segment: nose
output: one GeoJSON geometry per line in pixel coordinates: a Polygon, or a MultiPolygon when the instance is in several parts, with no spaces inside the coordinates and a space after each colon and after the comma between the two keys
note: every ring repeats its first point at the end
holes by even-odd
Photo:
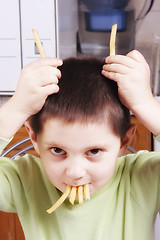
{"type": "Polygon", "coordinates": [[[79,179],[84,177],[86,173],[85,167],[83,165],[83,160],[81,159],[74,159],[70,161],[69,160],[66,170],[66,175],[71,178],[75,180],[79,179]]]}

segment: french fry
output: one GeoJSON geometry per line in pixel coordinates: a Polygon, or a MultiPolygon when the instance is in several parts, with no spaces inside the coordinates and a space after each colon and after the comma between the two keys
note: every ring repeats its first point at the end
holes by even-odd
{"type": "Polygon", "coordinates": [[[69,200],[72,205],[74,205],[74,202],[76,197],[77,187],[75,187],[73,186],[71,190],[69,200]]]}
{"type": "Polygon", "coordinates": [[[116,46],[115,48],[116,36],[117,28],[117,24],[114,24],[112,27],[110,39],[110,56],[113,55],[115,55],[115,50],[116,46]]]}
{"type": "Polygon", "coordinates": [[[90,185],[86,184],[84,186],[84,196],[85,200],[90,200],[90,197],[89,186],[90,185]]]}
{"type": "Polygon", "coordinates": [[[70,192],[71,188],[71,186],[67,185],[66,190],[63,194],[51,208],[46,211],[50,214],[58,208],[65,200],[68,196],[70,192]]]}
{"type": "Polygon", "coordinates": [[[72,205],[74,205],[74,203],[76,196],[77,190],[78,192],[78,200],[80,205],[84,204],[83,203],[83,190],[84,192],[84,199],[86,200],[90,200],[90,198],[89,185],[87,184],[83,186],[82,185],[77,187],[73,186],[71,186],[67,185],[66,190],[63,194],[51,208],[46,211],[50,214],[58,208],[65,200],[68,196],[69,196],[69,200],[72,205]],[[70,197],[69,195],[70,194],[70,197]]]}
{"type": "Polygon", "coordinates": [[[79,186],[78,189],[78,196],[79,204],[82,205],[83,203],[83,186],[79,186]]]}
{"type": "Polygon", "coordinates": [[[36,30],[32,29],[33,34],[35,42],[39,51],[41,58],[46,58],[45,51],[44,53],[44,49],[41,42],[39,38],[38,32],[36,30]]]}

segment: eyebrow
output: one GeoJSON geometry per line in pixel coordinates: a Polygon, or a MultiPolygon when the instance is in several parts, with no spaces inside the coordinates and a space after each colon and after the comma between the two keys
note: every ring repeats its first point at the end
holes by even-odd
{"type": "MultiPolygon", "coordinates": [[[[104,150],[109,148],[111,145],[109,144],[102,143],[102,144],[100,143],[96,143],[98,144],[89,145],[83,148],[84,152],[85,151],[92,149],[100,149],[104,150]]],[[[56,142],[46,142],[45,145],[51,147],[55,147],[60,148],[64,150],[68,148],[69,147],[62,145],[60,142],[60,144],[56,142]]]]}
{"type": "Polygon", "coordinates": [[[53,147],[57,147],[63,149],[67,148],[64,146],[60,143],[61,144],[54,142],[47,142],[47,140],[44,144],[47,146],[53,147]]]}

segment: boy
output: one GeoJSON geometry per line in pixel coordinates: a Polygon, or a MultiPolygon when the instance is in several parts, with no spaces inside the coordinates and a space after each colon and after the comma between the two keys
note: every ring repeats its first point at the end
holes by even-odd
{"type": "MultiPolygon", "coordinates": [[[[0,200],[1,198],[0,209],[9,212],[17,212],[23,227],[26,239],[69,239],[74,240],[97,239],[153,239],[154,231],[154,221],[160,205],[159,196],[160,154],[143,151],[133,155],[123,156],[135,130],[134,126],[130,124],[129,110],[121,104],[118,97],[116,84],[101,75],[103,60],[88,59],[74,59],[66,60],[62,66],[57,69],[62,63],[57,59],[48,59],[35,62],[23,70],[16,92],[12,99],[1,108],[0,119],[1,146],[5,146],[8,141],[25,121],[30,117],[29,122],[26,122],[26,126],[36,151],[40,154],[40,159],[29,155],[18,157],[15,161],[5,158],[0,158],[0,179],[1,185],[0,200]],[[90,184],[91,199],[80,206],[77,204],[73,206],[67,200],[50,216],[46,211],[59,197],[66,190],[66,185],[76,186],[90,184]],[[57,86],[60,76],[59,87],[57,86]]],[[[138,72],[137,66],[133,68],[138,72]]]]}

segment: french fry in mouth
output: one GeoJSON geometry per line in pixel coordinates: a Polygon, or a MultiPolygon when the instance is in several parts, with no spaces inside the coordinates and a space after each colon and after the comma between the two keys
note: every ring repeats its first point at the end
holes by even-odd
{"type": "Polygon", "coordinates": [[[90,200],[90,198],[89,185],[87,184],[85,185],[84,186],[84,196],[85,200],[90,200]]]}
{"type": "Polygon", "coordinates": [[[89,185],[87,184],[83,186],[82,185],[77,187],[73,186],[71,186],[67,185],[66,190],[53,206],[49,209],[46,211],[50,214],[58,208],[65,200],[69,195],[69,200],[72,205],[74,205],[74,203],[76,198],[76,194],[78,191],[78,200],[80,205],[83,204],[83,198],[86,200],[90,200],[90,198],[89,185]],[[84,198],[83,196],[83,191],[84,192],[84,198]]]}
{"type": "Polygon", "coordinates": [[[115,51],[116,47],[115,48],[116,36],[117,28],[117,24],[114,24],[112,27],[110,39],[110,56],[113,55],[115,55],[115,51]]]}
{"type": "Polygon", "coordinates": [[[79,186],[78,189],[78,200],[80,205],[84,204],[83,203],[83,186],[79,186]]]}
{"type": "Polygon", "coordinates": [[[46,211],[50,214],[58,208],[65,200],[68,196],[70,192],[71,186],[68,186],[68,184],[66,190],[63,194],[51,208],[46,211]]]}
{"type": "Polygon", "coordinates": [[[87,184],[83,185],[85,186],[73,187],[72,188],[70,193],[70,197],[69,200],[73,206],[74,204],[74,203],[76,196],[77,191],[78,193],[78,200],[80,205],[83,204],[83,199],[88,200],[90,200],[90,198],[89,185],[87,184]],[[84,193],[84,198],[83,195],[83,191],[84,193]]]}
{"type": "Polygon", "coordinates": [[[69,200],[72,205],[74,205],[74,203],[76,196],[77,191],[77,187],[75,187],[73,186],[70,193],[70,197],[69,200]]]}

